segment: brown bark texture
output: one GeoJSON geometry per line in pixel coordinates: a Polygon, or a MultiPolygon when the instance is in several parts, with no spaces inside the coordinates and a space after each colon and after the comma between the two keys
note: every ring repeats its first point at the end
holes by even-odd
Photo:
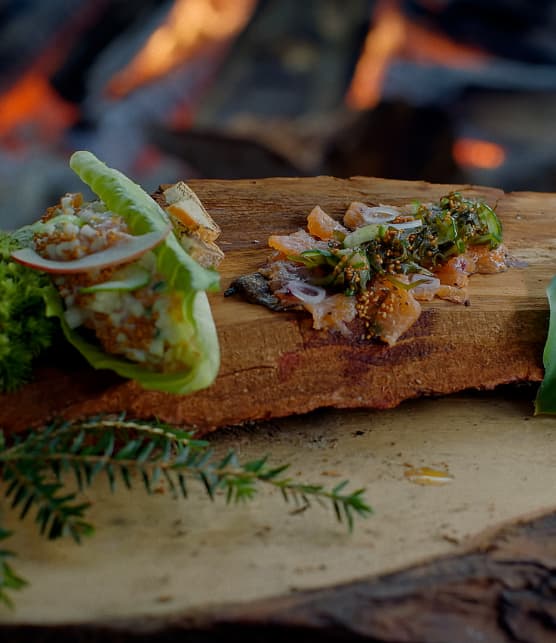
{"type": "Polygon", "coordinates": [[[481,641],[492,643],[547,643],[556,641],[556,514],[550,514],[530,521],[512,525],[487,538],[465,553],[442,558],[395,573],[372,578],[366,578],[340,586],[298,593],[244,605],[208,610],[201,613],[119,622],[88,622],[84,614],[83,624],[33,625],[0,625],[0,636],[11,643],[30,642],[129,643],[143,640],[152,643],[241,641],[245,643],[284,641],[322,642],[425,643],[474,643],[481,641]]]}
{"type": "Polygon", "coordinates": [[[556,238],[556,196],[536,193],[505,193],[492,188],[432,184],[357,177],[346,180],[318,177],[305,179],[274,179],[231,181],[191,181],[191,185],[222,229],[220,244],[226,255],[221,267],[222,289],[210,298],[221,345],[222,361],[219,376],[210,388],[185,397],[142,390],[136,383],[120,379],[109,372],[95,371],[79,360],[69,359],[67,364],[51,363],[38,368],[33,381],[17,393],[0,396],[0,426],[12,431],[40,425],[57,417],[74,418],[96,414],[126,412],[130,418],[157,418],[178,425],[193,425],[201,435],[219,427],[307,412],[320,407],[353,408],[390,408],[411,397],[446,394],[470,388],[488,389],[512,382],[539,382],[542,378],[542,351],[548,325],[548,305],[544,291],[556,268],[555,248],[556,238]],[[419,321],[392,347],[360,339],[358,333],[348,336],[313,330],[308,315],[296,312],[276,313],[233,297],[224,298],[223,292],[235,276],[255,270],[268,257],[267,236],[288,233],[304,226],[308,212],[317,204],[339,219],[354,199],[370,204],[404,204],[415,200],[430,201],[456,189],[494,205],[504,227],[505,244],[521,265],[497,275],[476,275],[471,278],[469,307],[438,300],[425,305],[419,321]]]}

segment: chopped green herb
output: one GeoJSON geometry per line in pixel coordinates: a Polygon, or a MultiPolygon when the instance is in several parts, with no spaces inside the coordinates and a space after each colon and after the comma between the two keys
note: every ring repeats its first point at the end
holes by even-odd
{"type": "Polygon", "coordinates": [[[355,295],[365,291],[370,280],[377,275],[402,275],[432,270],[455,256],[465,253],[470,245],[488,245],[492,250],[502,242],[502,230],[500,222],[493,209],[484,202],[465,198],[459,193],[455,192],[441,198],[436,204],[415,204],[409,225],[398,223],[365,225],[346,235],[342,241],[334,240],[329,242],[330,250],[311,249],[287,258],[305,266],[310,272],[309,282],[341,291],[348,295],[355,295]],[[415,219],[420,221],[422,225],[415,225],[415,219]]]}

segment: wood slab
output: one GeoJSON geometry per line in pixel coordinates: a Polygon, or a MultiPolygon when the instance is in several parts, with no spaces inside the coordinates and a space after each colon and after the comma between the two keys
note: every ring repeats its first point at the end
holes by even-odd
{"type": "Polygon", "coordinates": [[[348,477],[354,487],[364,487],[375,514],[356,524],[352,535],[335,522],[331,509],[317,506],[300,513],[284,503],[279,493],[264,487],[252,503],[227,508],[221,496],[212,504],[194,484],[186,501],[175,501],[167,492],[146,496],[139,483],[131,493],[123,487],[111,495],[104,479],[98,479],[86,496],[93,504],[90,515],[97,533],[80,546],[67,539],[49,542],[39,537],[32,521],[19,522],[16,513],[3,506],[3,525],[16,533],[6,544],[19,554],[13,565],[31,584],[16,596],[16,610],[0,609],[0,640],[8,642],[171,643],[178,641],[351,641],[425,643],[542,643],[556,640],[554,571],[556,567],[556,419],[532,416],[533,386],[511,387],[488,392],[409,401],[392,410],[328,410],[214,433],[210,440],[220,455],[233,447],[245,461],[268,453],[274,463],[289,462],[295,478],[331,486],[348,477]],[[415,485],[406,472],[421,465],[444,470],[452,477],[442,486],[415,485]]]}
{"type": "Polygon", "coordinates": [[[223,290],[235,276],[255,270],[267,258],[266,240],[271,233],[289,233],[304,225],[308,213],[316,203],[338,218],[350,202],[401,204],[416,200],[431,201],[454,189],[485,199],[496,208],[503,223],[506,242],[516,259],[527,261],[527,267],[496,275],[477,275],[471,278],[469,307],[438,301],[426,306],[421,318],[394,347],[312,330],[309,316],[297,313],[275,313],[235,298],[224,298],[221,292],[210,297],[221,343],[222,363],[219,376],[211,388],[184,398],[141,390],[135,383],[122,381],[110,373],[98,373],[80,363],[58,368],[51,365],[38,370],[35,381],[18,394],[0,397],[0,425],[17,430],[62,415],[68,418],[99,413],[127,411],[130,416],[140,418],[156,416],[171,423],[195,425],[203,433],[222,426],[301,413],[321,407],[352,408],[391,408],[408,398],[443,394],[470,388],[491,388],[502,383],[536,381],[542,379],[542,348],[546,335],[548,314],[545,287],[556,270],[556,195],[524,193],[504,194],[496,189],[374,179],[357,177],[348,180],[321,177],[308,179],[278,179],[231,181],[191,181],[191,185],[222,228],[221,246],[227,255],[221,267],[223,290]]]}
{"type": "Polygon", "coordinates": [[[556,513],[508,527],[485,539],[467,553],[443,558],[393,574],[326,589],[254,603],[248,612],[242,607],[229,608],[217,615],[175,620],[158,628],[149,623],[150,641],[168,641],[168,630],[178,633],[185,630],[198,641],[226,641],[237,636],[242,641],[278,641],[293,637],[306,642],[339,641],[405,642],[446,641],[453,643],[471,643],[478,640],[492,643],[556,641],[556,592],[554,587],[556,562],[556,513]]]}

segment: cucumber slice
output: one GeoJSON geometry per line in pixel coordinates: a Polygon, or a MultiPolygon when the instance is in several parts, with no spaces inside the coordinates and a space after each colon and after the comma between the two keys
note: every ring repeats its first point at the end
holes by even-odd
{"type": "Polygon", "coordinates": [[[122,270],[121,278],[80,288],[80,293],[85,294],[90,294],[100,292],[118,291],[121,292],[130,292],[136,290],[145,286],[149,283],[150,275],[149,271],[138,265],[134,264],[122,270]]]}

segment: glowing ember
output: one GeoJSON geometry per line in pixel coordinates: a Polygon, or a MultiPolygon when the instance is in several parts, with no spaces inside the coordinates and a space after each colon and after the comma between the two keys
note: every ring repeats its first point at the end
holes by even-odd
{"type": "Polygon", "coordinates": [[[480,65],[490,56],[477,48],[457,43],[446,36],[411,21],[400,9],[398,0],[379,0],[374,11],[372,23],[368,33],[345,100],[351,108],[361,110],[373,108],[380,100],[384,76],[392,61],[397,58],[421,63],[457,67],[468,67],[480,65]]]}
{"type": "Polygon", "coordinates": [[[483,169],[495,169],[501,166],[507,157],[503,147],[495,143],[487,141],[467,138],[461,138],[454,142],[452,153],[454,159],[461,167],[473,167],[483,169]]]}
{"type": "Polygon", "coordinates": [[[138,87],[160,77],[198,54],[215,45],[226,43],[244,27],[254,10],[256,0],[176,0],[165,22],[152,33],[144,47],[130,63],[110,81],[108,88],[109,94],[116,97],[124,96],[138,87]]]}
{"type": "Polygon", "coordinates": [[[47,79],[43,74],[36,72],[30,72],[24,76],[8,91],[0,97],[0,137],[4,137],[13,132],[20,126],[33,124],[34,130],[34,136],[43,140],[56,140],[60,133],[78,118],[78,109],[61,99],[51,87],[47,79]]]}
{"type": "Polygon", "coordinates": [[[57,141],[65,130],[79,119],[79,108],[63,99],[52,87],[49,80],[54,72],[62,65],[85,28],[96,20],[98,16],[106,7],[108,0],[96,0],[82,3],[79,9],[70,14],[67,20],[51,34],[44,48],[32,62],[27,71],[8,89],[0,95],[0,143],[5,147],[15,149],[23,147],[31,141],[36,143],[57,141]]]}

